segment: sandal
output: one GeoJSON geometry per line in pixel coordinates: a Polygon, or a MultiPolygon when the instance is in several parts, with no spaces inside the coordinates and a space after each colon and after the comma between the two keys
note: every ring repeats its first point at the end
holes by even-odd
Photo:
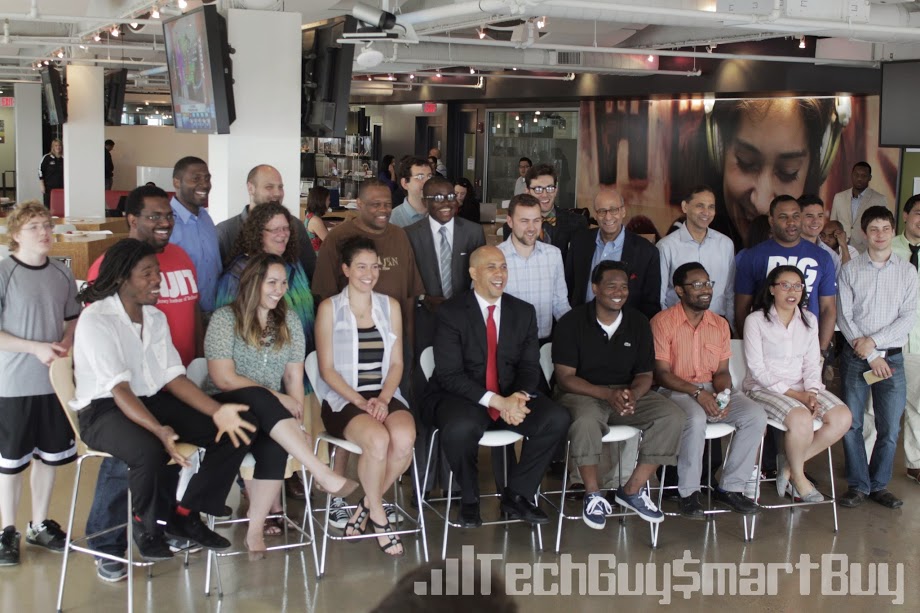
{"type": "Polygon", "coordinates": [[[364,503],[363,497],[356,507],[356,514],[353,520],[349,520],[346,524],[344,530],[344,536],[358,536],[366,533],[369,514],[369,509],[364,503]]]}
{"type": "Polygon", "coordinates": [[[402,541],[398,535],[392,534],[393,530],[388,523],[383,525],[378,524],[372,520],[368,522],[374,526],[374,533],[381,536],[385,535],[388,539],[387,545],[381,545],[378,539],[376,542],[380,550],[389,556],[394,557],[403,557],[405,554],[405,547],[402,546],[402,541]],[[390,553],[390,551],[397,547],[401,547],[400,553],[390,553]]]}
{"type": "Polygon", "coordinates": [[[283,534],[284,530],[284,521],[279,518],[267,518],[264,523],[263,528],[263,536],[279,536],[283,534]]]}

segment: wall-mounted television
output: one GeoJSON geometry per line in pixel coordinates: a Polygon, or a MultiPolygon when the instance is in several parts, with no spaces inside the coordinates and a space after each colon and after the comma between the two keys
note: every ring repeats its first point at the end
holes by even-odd
{"type": "Polygon", "coordinates": [[[109,75],[106,79],[104,96],[105,110],[105,121],[107,125],[120,126],[122,117],[128,78],[128,69],[120,69],[109,75]]]}
{"type": "Polygon", "coordinates": [[[67,112],[64,88],[59,71],[54,66],[47,66],[41,69],[41,77],[47,111],[48,123],[51,125],[60,125],[66,122],[67,118],[67,112]]]}
{"type": "Polygon", "coordinates": [[[917,120],[916,111],[916,103],[917,85],[920,81],[920,61],[882,62],[881,92],[879,120],[879,147],[920,147],[920,124],[917,120]]]}
{"type": "Polygon", "coordinates": [[[230,132],[230,126],[236,117],[232,84],[232,63],[230,57],[231,49],[228,42],[226,20],[219,14],[215,6],[203,6],[199,8],[164,22],[163,27],[175,127],[178,132],[225,134],[230,132]]]}
{"type": "Polygon", "coordinates": [[[337,42],[344,32],[355,32],[357,22],[351,16],[303,31],[302,84],[302,117],[301,136],[344,137],[348,118],[354,45],[342,45],[337,42]]]}

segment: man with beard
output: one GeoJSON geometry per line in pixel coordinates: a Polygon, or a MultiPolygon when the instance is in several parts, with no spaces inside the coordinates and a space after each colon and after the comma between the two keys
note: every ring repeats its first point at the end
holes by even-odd
{"type": "MultiPolygon", "coordinates": [[[[270,202],[284,203],[284,185],[279,171],[271,165],[260,164],[249,171],[247,178],[247,189],[249,196],[249,202],[239,214],[220,223],[216,226],[222,262],[228,262],[235,243],[252,209],[262,204],[270,202]]],[[[312,280],[316,264],[316,255],[312,247],[304,225],[297,223],[292,229],[292,235],[299,245],[299,258],[308,278],[312,280]]]]}
{"type": "Polygon", "coordinates": [[[699,496],[707,420],[728,423],[736,428],[729,455],[724,468],[720,485],[713,492],[713,497],[738,513],[746,515],[758,513],[760,509],[756,503],[743,496],[743,490],[755,464],[755,457],[766,423],[766,413],[758,404],[733,387],[729,367],[731,333],[727,321],[709,310],[713,297],[713,283],[703,265],[696,261],[678,266],[673,275],[673,286],[680,302],[655,316],[651,322],[655,346],[655,376],[657,383],[670,392],[670,399],[685,412],[686,420],[681,437],[678,465],[680,504],[681,515],[690,519],[703,519],[705,515],[699,496]],[[719,406],[715,396],[723,390],[732,390],[726,406],[719,406]]]}

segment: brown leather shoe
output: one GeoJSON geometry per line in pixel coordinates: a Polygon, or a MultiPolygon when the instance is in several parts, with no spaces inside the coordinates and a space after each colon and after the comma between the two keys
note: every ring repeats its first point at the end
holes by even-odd
{"type": "Polygon", "coordinates": [[[920,483],[920,469],[914,468],[907,468],[906,471],[907,477],[919,483],[920,483]]]}
{"type": "Polygon", "coordinates": [[[305,490],[304,485],[298,473],[296,473],[285,480],[285,493],[287,498],[294,500],[305,501],[305,490]]]}

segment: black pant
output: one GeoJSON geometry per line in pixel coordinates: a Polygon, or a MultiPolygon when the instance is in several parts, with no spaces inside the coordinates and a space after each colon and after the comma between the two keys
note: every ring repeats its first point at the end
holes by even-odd
{"type": "MultiPolygon", "coordinates": [[[[169,516],[168,511],[158,509],[158,502],[166,496],[165,489],[175,483],[168,475],[168,455],[159,439],[147,430],[128,419],[111,398],[95,400],[78,414],[83,439],[90,448],[109,453],[127,463],[129,470],[129,485],[133,499],[133,513],[140,518],[148,532],[156,531],[156,519],[169,516]]],[[[221,513],[238,469],[249,448],[244,443],[236,449],[226,435],[215,443],[216,428],[211,418],[190,407],[167,392],[161,391],[152,396],[139,398],[160,424],[171,426],[183,441],[204,448],[206,453],[199,470],[190,481],[181,502],[185,508],[214,515],[221,513]]],[[[252,417],[242,413],[246,418],[255,421],[252,417]]]]}
{"type": "Polygon", "coordinates": [[[435,411],[435,422],[439,429],[439,436],[450,466],[459,482],[462,492],[462,502],[466,504],[477,503],[479,499],[478,456],[478,442],[487,429],[507,429],[521,434],[527,437],[523,445],[519,462],[509,469],[508,489],[513,493],[529,498],[533,497],[552,458],[552,452],[568,431],[571,419],[568,411],[545,396],[540,395],[526,403],[531,410],[522,423],[516,426],[508,424],[500,418],[493,422],[485,407],[450,394],[441,395],[435,411]]]}
{"type": "Polygon", "coordinates": [[[258,425],[260,431],[251,437],[252,442],[249,450],[256,461],[252,479],[269,480],[280,480],[284,478],[289,453],[268,435],[279,421],[294,418],[271,392],[261,387],[247,387],[228,392],[219,393],[213,396],[216,401],[222,404],[229,403],[243,404],[249,406],[249,411],[241,414],[258,425]]]}

